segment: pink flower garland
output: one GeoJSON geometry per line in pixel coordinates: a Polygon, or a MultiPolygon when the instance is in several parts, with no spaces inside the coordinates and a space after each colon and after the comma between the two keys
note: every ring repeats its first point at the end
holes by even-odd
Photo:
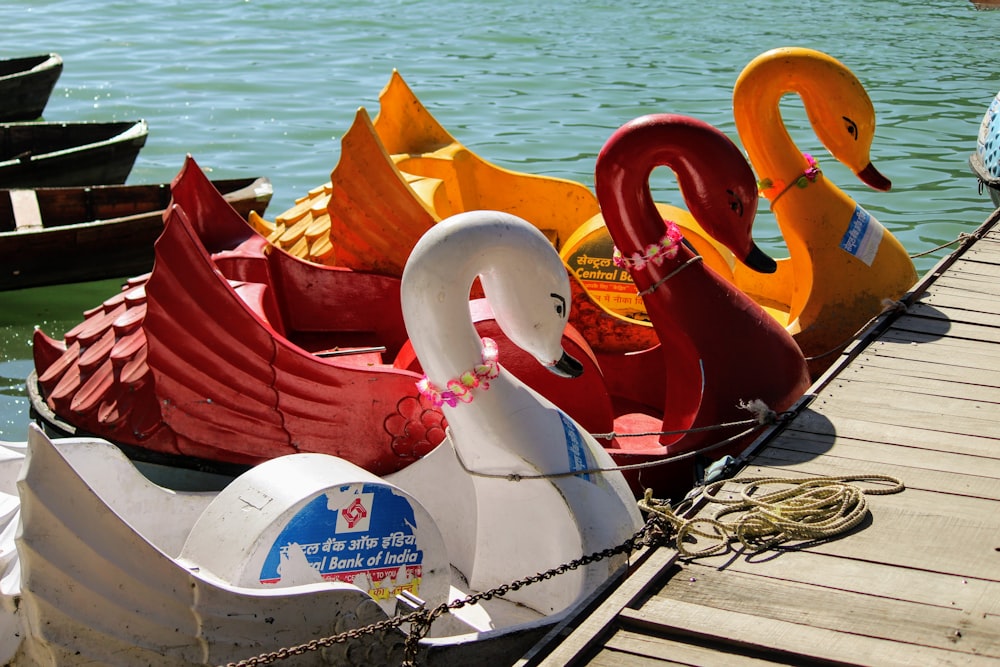
{"type": "Polygon", "coordinates": [[[798,177],[789,184],[785,186],[781,181],[775,182],[768,178],[764,178],[758,181],[759,194],[767,199],[767,191],[781,188],[779,192],[771,199],[772,205],[782,195],[792,187],[805,188],[810,183],[815,182],[820,172],[817,161],[809,153],[802,153],[808,165],[801,176],[798,177]]]}
{"type": "Polygon", "coordinates": [[[634,253],[629,257],[624,257],[616,246],[613,252],[613,263],[620,268],[641,270],[650,262],[658,266],[666,259],[673,259],[677,254],[682,237],[680,230],[677,224],[672,221],[666,220],[666,233],[658,243],[647,246],[644,253],[634,253]]]}
{"type": "Polygon", "coordinates": [[[487,337],[482,337],[482,362],[460,376],[447,382],[446,390],[440,390],[432,384],[426,375],[415,384],[420,392],[436,409],[446,404],[454,408],[459,402],[466,403],[472,402],[473,397],[472,390],[478,388],[485,391],[490,387],[489,380],[495,379],[499,375],[498,354],[498,347],[494,340],[487,337]]]}

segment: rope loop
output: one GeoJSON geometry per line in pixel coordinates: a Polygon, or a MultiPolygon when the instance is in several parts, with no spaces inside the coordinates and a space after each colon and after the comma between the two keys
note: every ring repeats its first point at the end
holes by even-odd
{"type": "Polygon", "coordinates": [[[667,274],[645,289],[637,292],[640,297],[645,296],[654,292],[661,286],[685,269],[695,263],[703,260],[702,255],[694,255],[667,274]]]}
{"type": "Polygon", "coordinates": [[[674,529],[676,550],[685,558],[695,558],[715,555],[728,551],[734,542],[740,543],[746,552],[761,552],[791,541],[805,542],[829,539],[855,528],[868,514],[866,496],[898,493],[905,489],[904,484],[894,477],[874,474],[805,478],[751,477],[722,480],[708,484],[697,494],[690,496],[682,506],[700,498],[710,504],[722,505],[714,514],[683,520],[670,505],[653,499],[649,490],[640,502],[640,510],[659,516],[674,529]],[[887,485],[864,489],[852,482],[883,483],[887,485]],[[738,484],[744,485],[738,492],[724,490],[738,484]],[[765,487],[782,487],[766,492],[765,487]]]}
{"type": "Polygon", "coordinates": [[[872,317],[853,334],[844,340],[838,345],[822,353],[806,357],[807,362],[819,360],[841,351],[848,345],[863,331],[879,318],[888,313],[905,313],[909,307],[904,300],[895,300],[887,298],[883,298],[880,302],[882,308],[877,314],[872,317]]]}

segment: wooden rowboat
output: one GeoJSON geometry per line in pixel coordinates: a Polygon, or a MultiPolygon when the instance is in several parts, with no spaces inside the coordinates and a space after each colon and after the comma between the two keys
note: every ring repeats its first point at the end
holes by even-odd
{"type": "Polygon", "coordinates": [[[31,121],[40,118],[63,68],[63,61],[57,53],[46,54],[0,60],[0,122],[31,121]]]}
{"type": "Polygon", "coordinates": [[[144,120],[108,122],[29,122],[0,124],[0,187],[7,188],[82,186],[124,184],[140,151],[147,139],[148,127],[144,120]]]}
{"type": "MultiPolygon", "coordinates": [[[[171,200],[170,183],[157,184],[0,190],[0,291],[136,275],[150,271],[154,256],[153,244],[163,229],[162,215],[171,200]]],[[[245,220],[250,213],[263,214],[272,196],[273,188],[268,178],[249,178],[214,180],[213,185],[245,220]]]]}

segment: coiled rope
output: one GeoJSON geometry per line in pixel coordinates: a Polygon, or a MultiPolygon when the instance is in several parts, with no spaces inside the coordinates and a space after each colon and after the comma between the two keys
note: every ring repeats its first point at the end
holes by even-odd
{"type": "Polygon", "coordinates": [[[746,477],[710,483],[694,498],[721,505],[714,515],[686,519],[681,517],[682,510],[691,500],[674,510],[668,502],[654,499],[649,489],[639,503],[640,509],[671,524],[675,531],[676,548],[682,557],[693,558],[715,555],[727,551],[732,543],[739,542],[746,551],[757,552],[771,549],[785,542],[798,541],[805,542],[828,539],[853,529],[862,522],[867,514],[866,495],[885,495],[901,492],[906,486],[896,478],[881,474],[814,477],[798,479],[770,477],[746,477]],[[885,483],[889,485],[863,489],[852,482],[885,483]],[[730,497],[722,497],[723,491],[735,484],[744,485],[737,495],[732,489],[724,492],[730,497]],[[763,493],[763,487],[784,487],[763,493]]]}

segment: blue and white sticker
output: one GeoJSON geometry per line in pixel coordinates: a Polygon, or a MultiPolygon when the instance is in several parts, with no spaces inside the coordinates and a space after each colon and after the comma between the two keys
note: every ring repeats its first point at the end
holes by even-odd
{"type": "Polygon", "coordinates": [[[418,595],[423,571],[424,553],[418,546],[414,510],[409,500],[383,485],[355,483],[332,489],[315,497],[301,508],[284,527],[270,547],[259,576],[260,584],[279,584],[286,568],[310,567],[324,580],[351,583],[365,590],[377,601],[392,599],[404,589],[418,595]]]}
{"type": "MultiPolygon", "coordinates": [[[[557,411],[561,420],[565,435],[568,457],[569,471],[573,472],[589,470],[595,467],[592,457],[588,453],[588,449],[582,437],[578,426],[561,411],[557,411]]],[[[576,476],[588,481],[594,481],[590,473],[582,472],[576,476]]]]}
{"type": "Polygon", "coordinates": [[[859,205],[857,204],[849,225],[840,243],[840,247],[869,266],[873,263],[883,237],[885,230],[879,221],[859,205]]]}

